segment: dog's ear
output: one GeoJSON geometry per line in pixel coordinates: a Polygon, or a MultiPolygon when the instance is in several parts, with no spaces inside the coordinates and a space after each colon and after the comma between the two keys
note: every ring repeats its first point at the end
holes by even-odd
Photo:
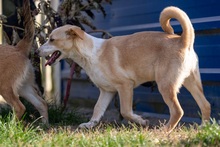
{"type": "Polygon", "coordinates": [[[74,26],[70,28],[66,31],[66,34],[72,37],[78,37],[83,40],[84,38],[84,34],[83,30],[80,29],[82,28],[74,26]]]}

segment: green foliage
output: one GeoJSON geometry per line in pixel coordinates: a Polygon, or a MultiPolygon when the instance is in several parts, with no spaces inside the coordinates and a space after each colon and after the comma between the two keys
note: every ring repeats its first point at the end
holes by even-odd
{"type": "Polygon", "coordinates": [[[86,26],[92,30],[96,30],[96,25],[95,27],[92,21],[95,17],[94,11],[101,12],[105,18],[106,14],[106,13],[104,9],[103,4],[111,4],[111,0],[103,0],[105,1],[97,0],[88,0],[84,1],[80,0],[64,0],[60,3],[57,11],[54,10],[51,6],[51,1],[49,0],[41,0],[38,5],[38,9],[40,10],[40,14],[45,17],[41,24],[36,25],[36,29],[38,41],[41,45],[46,42],[47,39],[52,30],[56,28],[57,27],[67,24],[77,25],[83,29],[85,29],[84,27],[86,26]]]}

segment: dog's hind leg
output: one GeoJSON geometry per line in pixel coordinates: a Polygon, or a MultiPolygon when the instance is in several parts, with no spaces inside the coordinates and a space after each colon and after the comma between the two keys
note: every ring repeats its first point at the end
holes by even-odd
{"type": "Polygon", "coordinates": [[[36,88],[35,90],[34,86],[28,83],[24,85],[23,86],[20,90],[19,93],[19,95],[28,101],[35,106],[35,107],[39,112],[42,117],[42,121],[44,124],[48,124],[49,123],[48,118],[48,109],[46,101],[41,98],[38,94],[36,88]]]}
{"type": "Polygon", "coordinates": [[[15,95],[13,90],[12,88],[8,88],[4,90],[3,90],[1,94],[5,100],[12,108],[15,113],[15,114],[18,120],[19,118],[19,121],[22,117],[26,109],[25,107],[20,100],[18,96],[19,95],[15,95]]]}
{"type": "Polygon", "coordinates": [[[133,103],[133,88],[134,88],[132,84],[133,83],[125,83],[117,87],[118,93],[119,93],[120,103],[120,107],[121,115],[126,119],[130,121],[132,121],[143,126],[147,126],[149,124],[148,120],[145,120],[140,116],[136,114],[134,114],[132,109],[133,103]]]}
{"type": "Polygon", "coordinates": [[[181,118],[182,117],[184,112],[183,111],[178,100],[177,95],[176,89],[173,84],[162,82],[160,83],[158,83],[158,87],[161,94],[166,104],[168,105],[170,113],[170,118],[168,122],[165,127],[167,132],[171,132],[178,123],[181,118]]]}
{"type": "Polygon", "coordinates": [[[192,72],[190,76],[189,77],[185,79],[184,84],[183,84],[186,88],[192,95],[197,103],[200,109],[202,114],[202,118],[203,122],[205,121],[209,121],[210,119],[211,108],[210,104],[206,99],[203,92],[203,88],[201,83],[200,74],[198,68],[193,72],[192,72]]]}

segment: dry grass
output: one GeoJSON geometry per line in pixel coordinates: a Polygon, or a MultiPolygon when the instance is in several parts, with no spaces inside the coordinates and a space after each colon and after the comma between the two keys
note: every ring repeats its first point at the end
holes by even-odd
{"type": "Polygon", "coordinates": [[[38,121],[34,120],[35,122],[28,120],[29,122],[24,124],[23,122],[16,122],[13,115],[9,115],[6,117],[0,118],[0,146],[63,146],[102,147],[106,147],[127,146],[125,147],[142,146],[144,147],[149,146],[182,146],[218,146],[220,143],[220,128],[218,124],[213,120],[213,124],[208,124],[200,128],[197,124],[191,125],[181,125],[175,128],[172,133],[168,134],[163,131],[163,127],[164,123],[160,123],[160,125],[148,128],[144,128],[130,123],[123,125],[115,123],[109,123],[111,124],[103,123],[99,124],[99,126],[94,129],[90,130],[76,130],[78,124],[85,121],[83,118],[73,111],[72,111],[66,115],[59,113],[61,109],[50,109],[49,114],[52,118],[51,121],[51,127],[47,128],[39,127],[38,121]],[[59,118],[55,120],[53,117],[59,118]]]}

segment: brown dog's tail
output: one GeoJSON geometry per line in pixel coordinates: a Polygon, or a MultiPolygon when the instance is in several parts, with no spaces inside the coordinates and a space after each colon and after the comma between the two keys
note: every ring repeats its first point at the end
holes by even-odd
{"type": "Polygon", "coordinates": [[[32,47],[34,37],[35,33],[35,28],[34,21],[32,17],[30,8],[30,4],[29,0],[23,0],[23,7],[22,12],[24,19],[24,36],[22,40],[20,40],[16,46],[18,49],[26,55],[28,56],[32,47]]]}
{"type": "Polygon", "coordinates": [[[184,46],[184,47],[188,47],[192,45],[193,45],[194,41],[195,34],[194,33],[194,29],[190,20],[186,13],[180,9],[176,7],[170,6],[172,7],[168,7],[163,10],[160,15],[160,23],[162,28],[165,32],[170,34],[174,34],[174,31],[171,25],[170,24],[170,19],[175,18],[173,19],[177,19],[180,23],[183,30],[182,34],[181,35],[182,42],[184,46]]]}

